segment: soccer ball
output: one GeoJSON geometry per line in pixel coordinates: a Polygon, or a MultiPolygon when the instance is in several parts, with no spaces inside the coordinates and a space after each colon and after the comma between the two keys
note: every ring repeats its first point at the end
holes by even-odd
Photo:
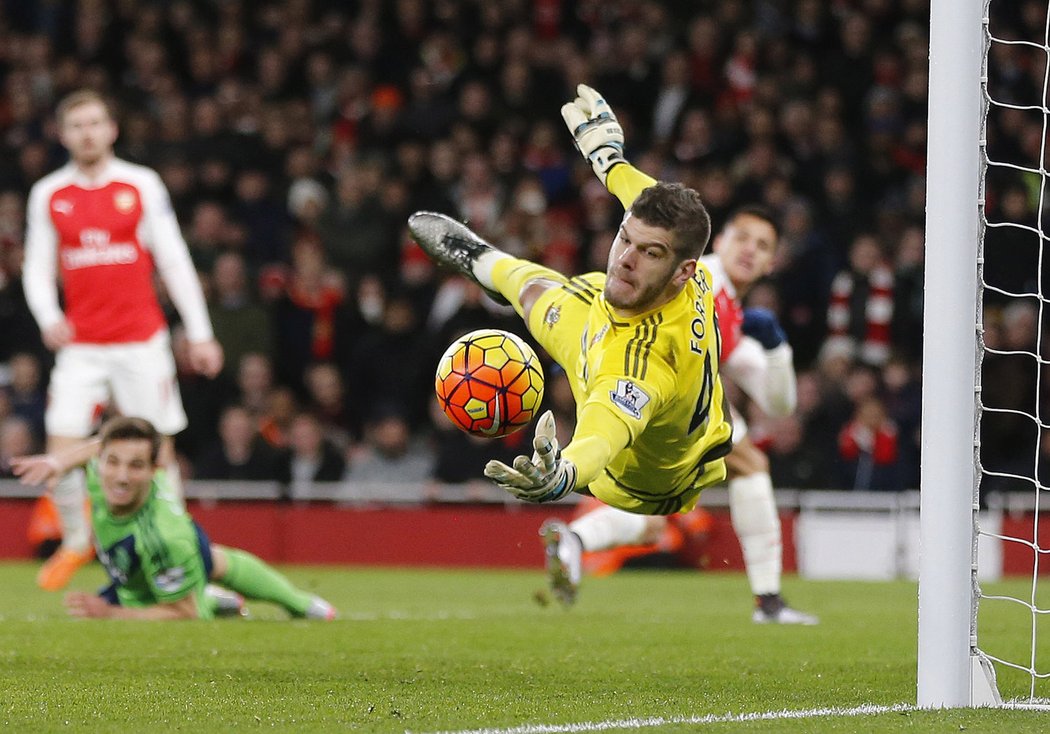
{"type": "Polygon", "coordinates": [[[451,344],[439,360],[436,375],[436,394],[443,412],[457,427],[471,434],[493,438],[508,435],[526,426],[535,416],[543,397],[544,377],[537,355],[528,344],[516,335],[502,330],[484,329],[468,333],[451,344]]]}

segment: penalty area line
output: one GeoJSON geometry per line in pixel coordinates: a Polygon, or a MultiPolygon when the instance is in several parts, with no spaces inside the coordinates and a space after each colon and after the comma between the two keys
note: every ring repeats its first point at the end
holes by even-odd
{"type": "Polygon", "coordinates": [[[896,704],[891,706],[865,705],[849,708],[830,707],[801,710],[787,710],[753,713],[720,715],[651,717],[589,722],[558,724],[530,724],[505,728],[489,728],[435,732],[431,734],[554,734],[631,729],[641,729],[680,724],[696,725],[813,718],[824,717],[849,717],[888,713],[916,711],[916,706],[905,704],[896,704]]]}

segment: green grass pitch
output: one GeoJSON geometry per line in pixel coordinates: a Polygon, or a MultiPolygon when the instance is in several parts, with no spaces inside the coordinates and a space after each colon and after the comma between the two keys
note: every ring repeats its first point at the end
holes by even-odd
{"type": "MultiPolygon", "coordinates": [[[[784,581],[789,600],[822,616],[822,625],[810,628],[755,626],[749,621],[750,601],[742,575],[720,573],[634,571],[586,581],[577,606],[570,610],[538,604],[532,597],[544,584],[540,571],[285,568],[292,580],[333,600],[344,616],[334,623],[286,621],[278,610],[263,604],[252,605],[253,619],[174,623],[137,623],[68,619],[58,596],[35,589],[33,563],[0,563],[0,729],[13,732],[258,731],[464,732],[659,731],[913,732],[982,731],[1038,732],[1050,728],[1045,713],[1011,710],[914,711],[908,708],[915,700],[916,638],[915,584],[784,581]],[[807,717],[745,720],[745,714],[808,711],[807,717]],[[892,707],[879,713],[813,713],[826,708],[892,707]]],[[[1005,649],[1027,651],[1031,632],[1030,617],[989,611],[991,641],[1005,649]]],[[[1028,695],[1027,675],[999,675],[1004,695],[1028,695]]],[[[90,590],[103,580],[99,566],[83,570],[72,585],[90,590]]],[[[1024,581],[993,587],[1028,597],[1024,581]]]]}

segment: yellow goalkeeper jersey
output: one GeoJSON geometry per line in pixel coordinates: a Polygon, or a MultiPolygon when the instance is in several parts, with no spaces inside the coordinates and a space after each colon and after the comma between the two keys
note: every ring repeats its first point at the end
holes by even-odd
{"type": "MultiPolygon", "coordinates": [[[[575,432],[562,454],[578,468],[577,485],[608,504],[640,514],[666,515],[693,508],[702,489],[726,478],[725,457],[731,449],[732,423],[719,375],[719,338],[710,271],[698,262],[695,275],[672,300],[648,312],[629,317],[619,316],[607,303],[603,294],[606,275],[593,273],[568,279],[542,266],[510,258],[496,265],[493,274],[504,293],[516,293],[529,279],[540,278],[561,284],[542,293],[528,313],[529,331],[566,372],[577,407],[575,432]]],[[[653,180],[630,166],[620,165],[613,169],[607,181],[627,207],[653,180]]]]}
{"type": "Polygon", "coordinates": [[[530,316],[530,331],[565,369],[577,404],[577,426],[563,455],[578,467],[578,485],[608,504],[640,514],[668,514],[693,508],[702,488],[725,479],[724,457],[731,448],[731,421],[718,372],[719,348],[710,273],[699,264],[696,275],[673,300],[647,313],[628,318],[617,316],[602,296],[605,274],[595,273],[570,279],[564,286],[550,290],[539,299],[530,316]]]}
{"type": "MultiPolygon", "coordinates": [[[[589,485],[590,492],[610,505],[653,514],[668,514],[695,506],[700,489],[725,479],[724,456],[730,452],[732,427],[718,371],[719,349],[710,274],[702,267],[675,299],[650,313],[626,319],[615,316],[599,293],[588,315],[576,377],[587,397],[578,406],[576,435],[586,435],[593,424],[598,432],[602,423],[616,420],[626,426],[630,437],[627,447],[612,458],[599,477],[589,485]]],[[[565,455],[575,462],[571,445],[565,455]]]]}

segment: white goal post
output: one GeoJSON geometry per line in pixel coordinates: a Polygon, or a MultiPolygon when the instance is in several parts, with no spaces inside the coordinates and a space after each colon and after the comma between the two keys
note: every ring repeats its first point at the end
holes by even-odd
{"type": "Polygon", "coordinates": [[[982,663],[976,647],[976,570],[978,458],[977,372],[979,368],[977,326],[979,322],[978,281],[978,250],[982,188],[980,147],[984,116],[981,83],[985,55],[984,4],[983,0],[931,0],[926,221],[926,246],[920,523],[921,547],[919,588],[917,705],[925,708],[961,707],[999,703],[990,666],[982,663]]]}

